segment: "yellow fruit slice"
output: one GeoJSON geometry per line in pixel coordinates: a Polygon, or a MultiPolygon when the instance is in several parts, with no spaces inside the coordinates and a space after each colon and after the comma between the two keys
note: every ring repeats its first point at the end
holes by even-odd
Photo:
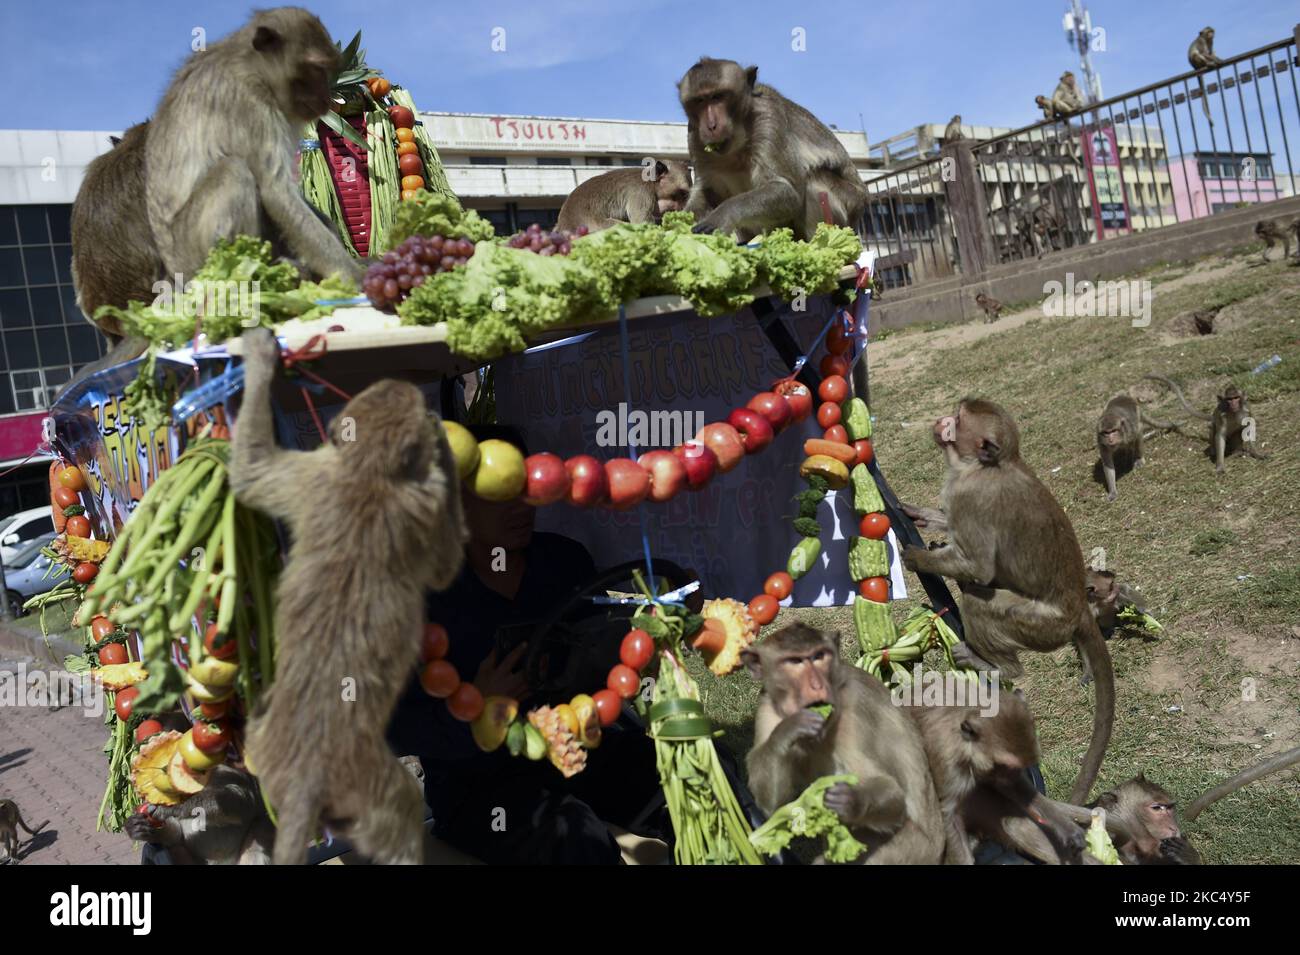
{"type": "Polygon", "coordinates": [[[98,680],[106,690],[117,691],[144,681],[147,676],[143,663],[137,661],[120,664],[102,666],[92,670],[92,677],[98,680]]]}
{"type": "Polygon", "coordinates": [[[234,686],[218,687],[210,686],[194,679],[191,675],[189,681],[189,689],[194,699],[201,703],[214,703],[222,701],[232,696],[234,692],[234,686]]]}
{"type": "Polygon", "coordinates": [[[168,771],[168,766],[173,756],[177,754],[181,734],[173,730],[156,734],[146,742],[132,760],[130,777],[132,784],[144,801],[159,805],[174,805],[180,801],[180,796],[172,785],[168,771]]]}
{"type": "Polygon", "coordinates": [[[192,795],[202,790],[206,786],[210,773],[206,771],[198,772],[191,769],[186,763],[181,752],[177,751],[172,757],[167,768],[167,774],[172,787],[179,793],[185,796],[192,795]]]}

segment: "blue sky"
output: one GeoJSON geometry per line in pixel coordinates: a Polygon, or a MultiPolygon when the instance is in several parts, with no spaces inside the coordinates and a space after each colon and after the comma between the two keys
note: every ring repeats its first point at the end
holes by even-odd
{"type": "MultiPolygon", "coordinates": [[[[1019,125],[1034,120],[1033,95],[1050,92],[1061,71],[1078,65],[1061,29],[1064,0],[814,2],[809,0],[756,0],[746,3],[657,0],[599,3],[577,0],[459,3],[366,3],[319,0],[308,5],[340,40],[361,29],[371,63],[408,88],[423,109],[626,119],[680,120],[674,81],[702,53],[759,64],[762,79],[841,128],[860,129],[860,114],[873,143],[922,122],[945,122],[956,111],[972,124],[1019,125]],[[793,29],[806,31],[807,52],[791,51],[793,29]],[[505,52],[491,50],[492,29],[504,28],[505,52]]],[[[251,9],[251,2],[178,3],[5,0],[0,9],[0,36],[5,40],[4,78],[9,92],[2,124],[8,128],[120,129],[149,115],[172,72],[188,54],[195,27],[214,39],[237,27],[251,9]]],[[[1252,49],[1289,35],[1300,14],[1294,0],[1095,0],[1090,5],[1094,26],[1105,29],[1106,52],[1093,54],[1107,95],[1115,95],[1186,69],[1186,48],[1201,26],[1215,25],[1219,55],[1252,49]]]]}

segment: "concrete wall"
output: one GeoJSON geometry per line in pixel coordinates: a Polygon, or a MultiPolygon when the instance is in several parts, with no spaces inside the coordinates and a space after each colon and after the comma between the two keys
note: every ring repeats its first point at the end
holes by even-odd
{"type": "Polygon", "coordinates": [[[897,328],[915,324],[957,322],[984,315],[974,303],[974,295],[980,290],[1007,304],[1043,299],[1045,282],[1062,280],[1065,273],[1074,273],[1076,281],[1114,279],[1166,262],[1185,261],[1247,245],[1255,241],[1253,229],[1261,217],[1282,218],[1300,215],[1300,196],[1268,204],[1220,213],[1206,218],[1045,254],[1041,259],[995,266],[976,276],[959,275],[903,290],[890,291],[872,310],[873,322],[884,328],[897,328]]]}

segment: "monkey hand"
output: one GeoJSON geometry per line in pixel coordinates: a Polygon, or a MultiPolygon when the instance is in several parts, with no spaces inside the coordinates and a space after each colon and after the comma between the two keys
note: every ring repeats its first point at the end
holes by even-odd
{"type": "Polygon", "coordinates": [[[781,742],[786,746],[807,744],[821,735],[826,725],[826,718],[812,709],[802,709],[783,720],[774,732],[774,736],[779,735],[781,742]]]}
{"type": "Polygon", "coordinates": [[[904,566],[908,569],[919,573],[925,565],[925,558],[928,553],[927,549],[919,547],[910,544],[905,546],[901,555],[904,566]]]}
{"type": "Polygon", "coordinates": [[[174,820],[159,820],[142,811],[129,816],[124,825],[124,830],[132,841],[165,846],[173,845],[181,841],[179,827],[174,820]]]}
{"type": "Polygon", "coordinates": [[[1199,854],[1183,836],[1177,836],[1162,840],[1159,846],[1160,857],[1168,864],[1187,865],[1199,865],[1201,861],[1199,854]]]}
{"type": "Polygon", "coordinates": [[[695,225],[692,231],[696,233],[713,233],[718,232],[726,234],[736,232],[736,225],[732,220],[732,216],[725,210],[723,206],[719,206],[709,213],[695,225]]]}
{"type": "Polygon", "coordinates": [[[823,796],[823,803],[827,809],[831,810],[844,823],[854,823],[862,814],[862,802],[858,790],[853,786],[844,782],[839,782],[827,789],[823,796]]]}
{"type": "Polygon", "coordinates": [[[271,376],[280,360],[280,347],[274,333],[269,329],[262,327],[255,327],[245,331],[242,336],[243,355],[246,369],[245,375],[253,374],[271,376]]]}

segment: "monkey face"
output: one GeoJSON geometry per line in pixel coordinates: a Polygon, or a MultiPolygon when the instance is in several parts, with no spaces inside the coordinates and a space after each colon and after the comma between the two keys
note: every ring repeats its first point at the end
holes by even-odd
{"type": "Polygon", "coordinates": [[[1114,427],[1099,431],[1099,438],[1103,444],[1112,447],[1119,446],[1122,442],[1122,434],[1120,428],[1114,427]]]}
{"type": "Polygon", "coordinates": [[[255,62],[270,88],[276,91],[283,111],[289,118],[304,122],[318,118],[330,109],[332,102],[332,84],[341,67],[341,56],[321,22],[307,11],[295,8],[279,8],[258,13],[251,22],[252,46],[258,55],[255,62]]]}
{"type": "Polygon", "coordinates": [[[697,136],[708,153],[724,153],[741,149],[745,144],[743,124],[758,71],[753,66],[744,71],[736,62],[723,60],[703,60],[690,69],[679,85],[680,100],[688,118],[688,129],[697,136]]]}
{"type": "Polygon", "coordinates": [[[1176,821],[1173,802],[1166,802],[1154,801],[1143,806],[1141,812],[1142,822],[1153,839],[1157,841],[1179,837],[1181,833],[1176,821]]]}
{"type": "Polygon", "coordinates": [[[1228,413],[1235,414],[1241,412],[1242,398],[1241,394],[1234,389],[1228,389],[1219,399],[1228,413]]]}

